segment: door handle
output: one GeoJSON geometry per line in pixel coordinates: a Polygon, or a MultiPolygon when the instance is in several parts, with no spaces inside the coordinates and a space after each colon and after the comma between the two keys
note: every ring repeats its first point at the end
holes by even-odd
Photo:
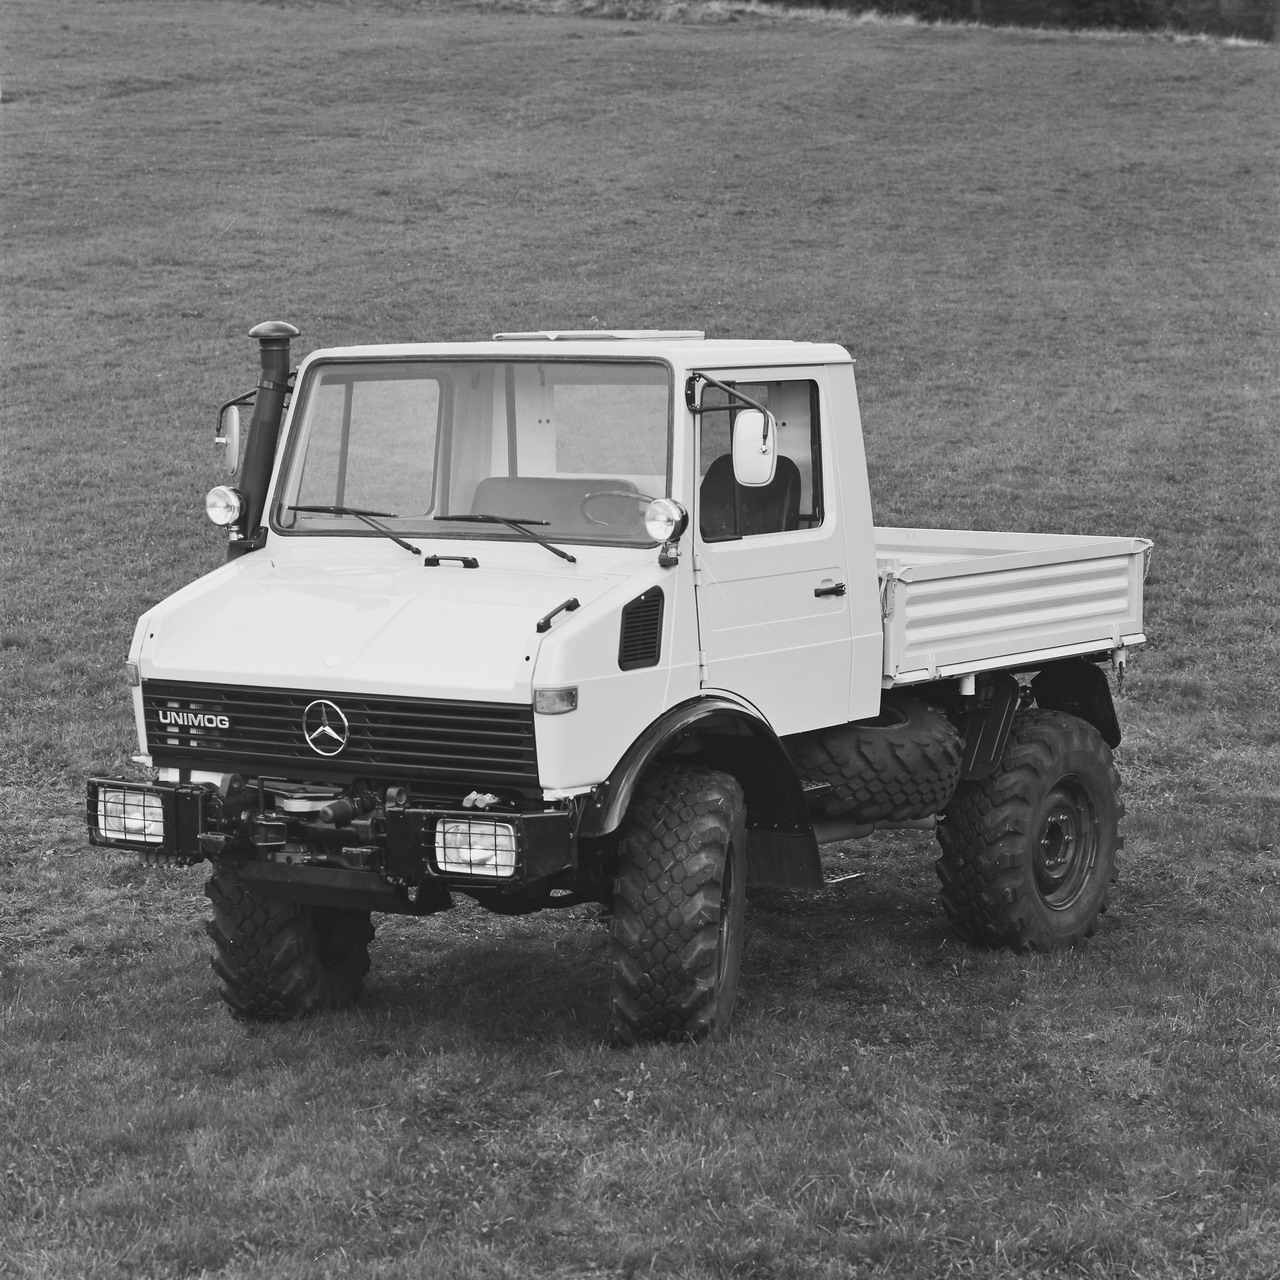
{"type": "Polygon", "coordinates": [[[814,589],[814,597],[837,596],[842,596],[846,594],[846,584],[842,582],[827,586],[822,586],[814,589]]]}

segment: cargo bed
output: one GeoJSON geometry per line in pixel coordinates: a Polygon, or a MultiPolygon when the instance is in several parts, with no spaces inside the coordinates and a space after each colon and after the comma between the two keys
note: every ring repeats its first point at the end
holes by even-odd
{"type": "Polygon", "coordinates": [[[1149,540],[1136,538],[891,528],[875,529],[884,629],[884,683],[886,687],[998,669],[1032,668],[1056,658],[1122,648],[1143,643],[1143,579],[1149,540]]]}

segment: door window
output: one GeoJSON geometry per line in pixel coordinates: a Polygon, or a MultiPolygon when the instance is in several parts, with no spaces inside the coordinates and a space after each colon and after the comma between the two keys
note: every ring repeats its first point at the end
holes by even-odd
{"type": "Polygon", "coordinates": [[[769,409],[777,421],[778,456],[774,479],[767,487],[744,487],[734,481],[731,452],[732,432],[742,405],[717,387],[705,385],[700,403],[699,526],[703,541],[725,541],[817,527],[823,523],[821,454],[818,387],[812,379],[729,384],[769,409]]]}

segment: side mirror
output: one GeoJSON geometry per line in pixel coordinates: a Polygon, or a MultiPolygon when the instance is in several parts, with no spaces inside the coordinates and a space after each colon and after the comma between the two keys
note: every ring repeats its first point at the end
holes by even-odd
{"type": "Polygon", "coordinates": [[[225,450],[222,461],[224,471],[233,476],[239,468],[240,445],[240,416],[238,404],[231,403],[221,409],[215,437],[215,446],[225,450]]]}
{"type": "Polygon", "coordinates": [[[745,487],[762,487],[772,482],[775,473],[777,444],[776,433],[776,422],[772,415],[755,409],[743,409],[737,413],[733,428],[732,455],[735,482],[745,487]]]}

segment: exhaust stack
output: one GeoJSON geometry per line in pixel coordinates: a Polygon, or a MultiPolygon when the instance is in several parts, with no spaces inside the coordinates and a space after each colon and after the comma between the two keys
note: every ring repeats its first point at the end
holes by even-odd
{"type": "Polygon", "coordinates": [[[261,523],[275,457],[290,372],[290,342],[301,334],[296,327],[284,321],[266,321],[251,328],[248,336],[259,342],[261,368],[242,468],[240,490],[246,506],[228,544],[227,559],[231,560],[262,546],[265,540],[265,531],[261,523]]]}

